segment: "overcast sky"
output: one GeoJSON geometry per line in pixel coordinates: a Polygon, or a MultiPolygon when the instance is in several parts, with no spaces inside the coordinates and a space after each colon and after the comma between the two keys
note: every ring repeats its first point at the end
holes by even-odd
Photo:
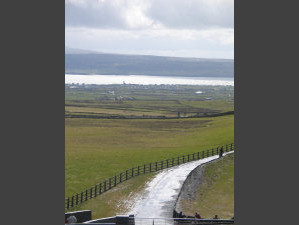
{"type": "Polygon", "coordinates": [[[133,54],[141,54],[209,58],[223,58],[234,59],[234,0],[65,0],[65,41],[67,47],[105,52],[133,54]]]}

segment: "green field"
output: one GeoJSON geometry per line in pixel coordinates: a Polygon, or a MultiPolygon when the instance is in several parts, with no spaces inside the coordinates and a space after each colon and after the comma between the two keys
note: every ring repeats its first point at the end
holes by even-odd
{"type": "MultiPolygon", "coordinates": [[[[148,163],[208,149],[216,146],[234,142],[234,115],[206,118],[162,119],[107,119],[65,118],[65,193],[67,197],[82,191],[110,177],[114,176],[127,169],[148,163]]],[[[75,85],[75,88],[67,86],[65,99],[66,109],[66,114],[82,114],[86,115],[95,113],[103,115],[177,115],[177,110],[189,114],[198,112],[211,111],[224,112],[233,110],[233,87],[191,86],[152,86],[109,85],[84,87],[75,85]],[[199,95],[195,93],[198,89],[204,93],[199,95]],[[122,100],[117,100],[120,96],[122,96],[122,100]]],[[[122,212],[123,208],[114,203],[119,200],[128,198],[129,193],[137,192],[152,175],[147,174],[127,181],[95,199],[88,201],[76,209],[92,209],[95,214],[102,217],[115,215],[116,211],[122,212]]]]}
{"type": "Polygon", "coordinates": [[[109,115],[133,115],[140,116],[144,115],[157,116],[166,116],[170,117],[177,116],[179,111],[182,116],[193,116],[199,113],[212,113],[234,111],[234,102],[233,87],[217,86],[202,86],[166,85],[162,86],[158,85],[100,85],[95,86],[69,85],[66,88],[65,107],[66,115],[74,115],[78,114],[83,115],[97,114],[102,116],[109,115]],[[198,95],[197,91],[203,92],[198,95]]]}
{"type": "Polygon", "coordinates": [[[221,159],[206,165],[203,177],[203,182],[200,186],[198,191],[196,195],[196,199],[190,201],[186,200],[181,202],[184,214],[185,213],[188,215],[193,215],[195,211],[199,211],[202,218],[213,218],[216,214],[220,218],[225,219],[229,219],[234,216],[234,154],[229,154],[221,159]]]}

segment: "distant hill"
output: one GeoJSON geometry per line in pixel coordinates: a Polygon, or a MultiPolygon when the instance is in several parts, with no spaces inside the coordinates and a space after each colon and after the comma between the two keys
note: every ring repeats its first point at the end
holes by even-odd
{"type": "Polygon", "coordinates": [[[103,53],[92,51],[67,48],[66,46],[65,53],[65,73],[70,74],[95,74],[118,75],[145,75],[168,76],[209,77],[234,77],[234,60],[224,59],[210,59],[194,58],[172,57],[159,56],[141,55],[133,55],[117,54],[103,53]]]}

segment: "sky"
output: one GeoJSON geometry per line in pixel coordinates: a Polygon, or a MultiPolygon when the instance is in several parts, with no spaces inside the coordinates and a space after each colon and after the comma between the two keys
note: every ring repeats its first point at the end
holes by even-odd
{"type": "Polygon", "coordinates": [[[187,57],[210,58],[217,58],[234,59],[234,0],[65,0],[65,46],[71,48],[91,50],[110,53],[135,54],[187,57]]]}

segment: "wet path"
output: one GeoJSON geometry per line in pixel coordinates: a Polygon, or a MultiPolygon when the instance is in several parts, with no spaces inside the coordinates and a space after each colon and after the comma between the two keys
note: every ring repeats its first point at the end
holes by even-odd
{"type": "MultiPolygon", "coordinates": [[[[177,198],[181,188],[185,180],[190,172],[200,165],[218,158],[218,154],[210,157],[188,163],[167,169],[166,169],[159,173],[148,183],[144,194],[136,200],[132,210],[127,214],[133,214],[137,217],[142,218],[147,218],[151,217],[156,218],[171,218],[173,215],[173,209],[177,198]]],[[[224,155],[232,153],[233,152],[224,153],[224,155]]]]}

